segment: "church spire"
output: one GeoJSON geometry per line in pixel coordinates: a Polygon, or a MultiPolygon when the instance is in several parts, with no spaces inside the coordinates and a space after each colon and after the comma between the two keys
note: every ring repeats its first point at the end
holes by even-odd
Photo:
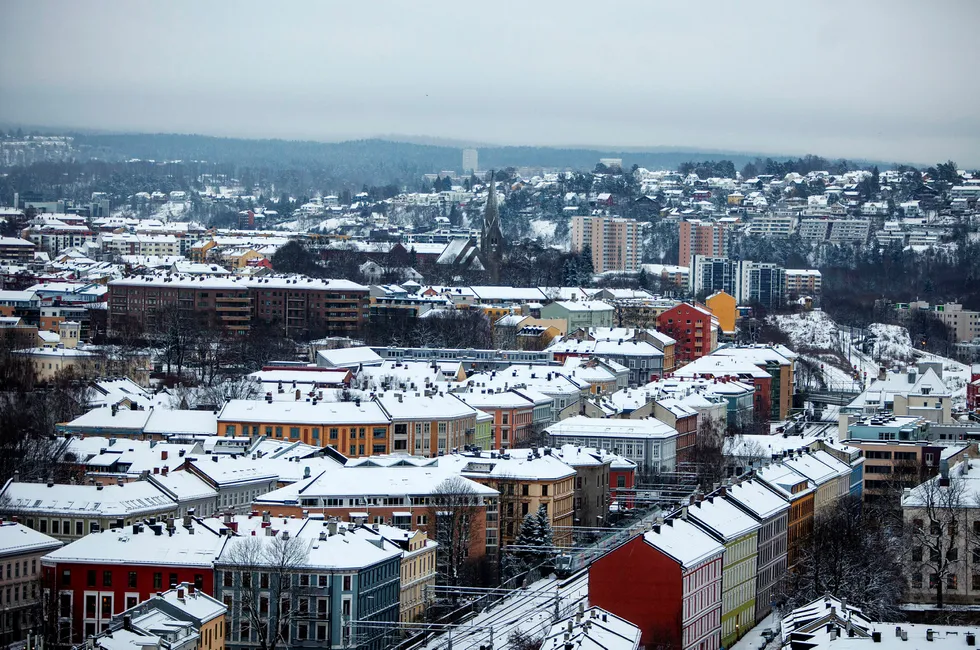
{"type": "Polygon", "coordinates": [[[502,237],[497,200],[495,181],[495,172],[491,169],[488,190],[488,195],[484,215],[481,243],[481,252],[485,267],[490,273],[494,283],[499,282],[499,269],[502,253],[502,237]]]}

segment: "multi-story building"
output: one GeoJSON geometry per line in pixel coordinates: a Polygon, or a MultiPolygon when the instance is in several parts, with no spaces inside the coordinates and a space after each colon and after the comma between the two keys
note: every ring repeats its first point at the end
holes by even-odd
{"type": "Polygon", "coordinates": [[[220,324],[229,331],[241,335],[248,333],[251,317],[251,305],[248,288],[244,281],[233,278],[198,276],[179,276],[158,275],[154,276],[139,276],[110,281],[108,304],[108,326],[111,331],[120,331],[128,327],[153,327],[165,313],[175,313],[186,319],[200,319],[220,324]]]}
{"type": "Polygon", "coordinates": [[[788,238],[795,230],[798,218],[794,214],[774,213],[766,213],[752,217],[748,227],[749,234],[775,238],[788,238]]]}
{"type": "Polygon", "coordinates": [[[0,236],[0,260],[9,262],[24,263],[32,262],[34,257],[35,243],[21,238],[0,236]]]}
{"type": "Polygon", "coordinates": [[[748,345],[750,346],[722,347],[715,351],[712,356],[729,358],[752,363],[769,374],[771,378],[770,389],[772,397],[771,402],[771,419],[776,420],[785,420],[789,418],[796,392],[795,379],[797,355],[784,346],[748,345]]]}
{"type": "Polygon", "coordinates": [[[630,385],[639,386],[663,376],[665,354],[653,344],[642,340],[605,339],[581,341],[570,339],[553,344],[548,350],[553,354],[556,361],[564,363],[571,357],[585,357],[609,360],[628,368],[629,373],[628,378],[630,385]]]}
{"type": "Polygon", "coordinates": [[[569,445],[605,449],[636,463],[640,471],[651,473],[672,472],[676,470],[678,433],[676,429],[656,419],[610,419],[576,416],[551,425],[546,431],[554,446],[569,445]]]}
{"type": "Polygon", "coordinates": [[[757,563],[759,522],[722,497],[710,496],[704,500],[681,509],[681,517],[687,519],[709,534],[724,546],[722,566],[722,585],[721,642],[723,647],[731,647],[741,636],[756,624],[757,563]]]}
{"type": "Polygon", "coordinates": [[[619,459],[617,455],[598,449],[575,446],[567,444],[552,450],[552,453],[575,470],[574,526],[591,526],[602,527],[607,525],[610,501],[610,474],[613,462],[619,459]]]}
{"type": "Polygon", "coordinates": [[[695,254],[691,261],[691,271],[689,275],[689,292],[696,294],[710,294],[721,291],[736,297],[739,281],[739,263],[724,257],[708,257],[695,254]]]}
{"type": "Polygon", "coordinates": [[[43,625],[43,616],[41,599],[42,589],[40,559],[48,553],[60,547],[62,542],[18,523],[3,520],[0,524],[0,593],[6,593],[6,597],[0,604],[0,643],[10,647],[17,642],[24,640],[27,633],[43,625]]]}
{"type": "Polygon", "coordinates": [[[692,257],[698,255],[708,257],[724,257],[728,255],[730,240],[727,224],[719,222],[708,222],[696,220],[688,220],[679,222],[679,265],[684,266],[690,266],[692,257]]]}
{"type": "Polygon", "coordinates": [[[634,219],[603,216],[577,216],[572,218],[571,231],[571,244],[573,252],[581,252],[586,246],[591,247],[593,266],[596,273],[603,273],[609,271],[616,271],[633,273],[638,271],[640,258],[640,248],[639,225],[634,219]]]}
{"type": "Polygon", "coordinates": [[[535,402],[513,390],[502,390],[484,389],[457,393],[458,398],[468,405],[492,416],[493,420],[491,424],[493,433],[492,442],[494,449],[506,449],[522,445],[530,439],[534,432],[534,420],[535,402]]]}
{"type": "Polygon", "coordinates": [[[254,318],[267,322],[279,322],[284,328],[286,335],[349,335],[357,330],[363,323],[369,310],[369,288],[347,280],[310,278],[302,276],[263,276],[246,281],[252,301],[252,314],[254,318]]]}
{"type": "Polygon", "coordinates": [[[652,526],[651,530],[616,548],[593,562],[589,569],[589,603],[630,621],[641,629],[643,647],[672,647],[681,650],[712,650],[721,647],[722,565],[725,548],[712,537],[690,522],[679,518],[672,518],[652,526]]]}
{"type": "Polygon", "coordinates": [[[386,525],[374,524],[370,526],[365,525],[357,530],[369,538],[373,535],[384,539],[400,548],[402,552],[400,567],[401,592],[399,620],[404,623],[411,623],[423,620],[427,607],[435,598],[435,587],[437,572],[437,543],[420,530],[407,530],[386,525]]]}
{"type": "Polygon", "coordinates": [[[786,269],[785,273],[786,289],[786,295],[788,299],[804,296],[815,296],[821,294],[822,284],[822,276],[820,271],[815,269],[786,269]]]}
{"type": "Polygon", "coordinates": [[[474,173],[479,170],[478,161],[478,150],[474,148],[467,148],[462,150],[462,171],[465,173],[474,173]]]}
{"type": "Polygon", "coordinates": [[[501,549],[512,542],[518,533],[525,515],[536,512],[543,505],[553,529],[555,545],[568,547],[572,542],[571,528],[574,520],[575,470],[552,453],[551,449],[520,449],[504,454],[489,452],[450,455],[439,460],[439,466],[499,491],[499,524],[501,549]]]}
{"type": "Polygon", "coordinates": [[[390,417],[376,401],[332,402],[320,402],[314,400],[289,403],[264,400],[231,400],[225,403],[218,415],[218,435],[229,436],[249,435],[301,442],[320,447],[329,445],[350,457],[389,453],[390,417]]]}
{"type": "Polygon", "coordinates": [[[757,477],[764,485],[790,504],[788,517],[786,545],[787,551],[787,570],[794,570],[801,559],[801,545],[813,531],[814,503],[816,488],[808,479],[782,464],[775,463],[757,471],[757,477]]]}
{"type": "Polygon", "coordinates": [[[786,285],[785,270],[776,264],[747,261],[738,261],[738,273],[735,298],[740,305],[760,304],[769,309],[776,309],[782,306],[785,301],[786,291],[786,285]]]}
{"type": "Polygon", "coordinates": [[[929,302],[920,301],[898,306],[901,311],[924,310],[929,312],[944,323],[948,327],[956,342],[969,342],[980,338],[980,311],[965,310],[960,303],[953,303],[939,304],[930,306],[929,302]]]}
{"type": "Polygon", "coordinates": [[[760,482],[753,479],[732,485],[727,490],[727,498],[736,506],[754,518],[759,523],[758,539],[755,608],[755,621],[761,621],[770,614],[773,603],[778,595],[779,586],[787,570],[787,540],[788,520],[790,504],[760,482]]]}
{"type": "Polygon", "coordinates": [[[148,517],[164,518],[176,513],[177,503],[157,487],[145,480],[115,485],[78,485],[9,481],[0,494],[0,511],[7,517],[16,516],[28,527],[67,543],[98,531],[126,526],[148,517]]]}
{"type": "Polygon", "coordinates": [[[598,327],[607,328],[612,327],[615,308],[611,305],[605,302],[597,300],[584,300],[580,301],[555,301],[541,308],[541,317],[545,319],[559,319],[566,322],[566,332],[571,332],[581,328],[594,328],[598,327]]]}
{"type": "Polygon", "coordinates": [[[224,650],[227,606],[189,583],[184,582],[169,590],[159,593],[129,609],[115,615],[108,628],[94,640],[93,647],[113,650],[120,646],[131,645],[137,647],[153,646],[170,650],[224,650]]]}
{"type": "Polygon", "coordinates": [[[682,303],[664,312],[657,318],[657,329],[676,340],[675,357],[677,364],[681,365],[710,354],[717,346],[718,327],[716,320],[709,310],[689,303],[682,303]]]}
{"type": "Polygon", "coordinates": [[[427,389],[424,396],[420,397],[415,393],[404,394],[400,392],[388,392],[378,397],[377,403],[390,420],[390,450],[395,453],[407,453],[419,456],[434,457],[446,454],[470,444],[475,436],[477,410],[452,393],[438,393],[427,389]]]}
{"type": "Polygon", "coordinates": [[[436,516],[451,495],[446,491],[462,492],[473,501],[466,506],[469,522],[468,557],[475,561],[485,556],[495,557],[499,547],[498,524],[498,490],[480,482],[456,475],[457,480],[446,483],[454,474],[448,471],[435,471],[442,459],[413,459],[398,455],[387,457],[373,457],[338,471],[323,472],[310,478],[264,494],[255,499],[254,506],[276,517],[300,518],[313,515],[343,520],[353,525],[360,522],[386,524],[405,530],[422,530],[430,539],[439,540],[436,516]]]}
{"type": "Polygon", "coordinates": [[[114,616],[167,589],[185,582],[209,594],[214,594],[213,562],[229,537],[216,528],[187,516],[180,520],[159,520],[152,517],[144,521],[91,533],[45,556],[42,561],[48,582],[58,594],[58,642],[67,644],[78,643],[110,627],[114,616]]]}
{"type": "Polygon", "coordinates": [[[818,219],[804,219],[800,224],[799,233],[802,239],[809,241],[828,241],[834,243],[847,243],[862,244],[867,241],[870,230],[870,221],[863,219],[818,219]]]}
{"type": "Polygon", "coordinates": [[[214,562],[215,596],[228,607],[226,642],[228,648],[239,650],[263,647],[260,624],[279,637],[283,645],[293,648],[360,648],[376,650],[391,647],[399,617],[401,589],[400,584],[402,549],[376,532],[318,518],[283,520],[238,517],[234,524],[237,535],[229,538],[214,562]],[[289,557],[287,563],[276,558],[289,557]]]}

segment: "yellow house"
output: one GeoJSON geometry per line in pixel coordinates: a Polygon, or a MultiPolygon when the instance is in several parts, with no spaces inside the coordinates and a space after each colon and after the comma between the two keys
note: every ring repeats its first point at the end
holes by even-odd
{"type": "Polygon", "coordinates": [[[240,249],[228,253],[224,258],[225,262],[229,265],[232,270],[240,269],[246,267],[250,261],[264,259],[264,255],[253,249],[240,249]]]}
{"type": "Polygon", "coordinates": [[[434,588],[436,579],[436,550],[438,545],[427,537],[426,533],[420,529],[412,531],[400,531],[404,536],[393,540],[402,547],[402,559],[400,564],[401,582],[400,605],[400,622],[414,622],[422,620],[428,603],[434,598],[434,588]]]}
{"type": "Polygon", "coordinates": [[[203,263],[206,261],[208,254],[216,245],[216,243],[212,238],[211,240],[204,240],[193,244],[190,250],[190,257],[192,262],[203,263]]]}
{"type": "Polygon", "coordinates": [[[723,291],[718,291],[708,297],[705,301],[707,307],[717,319],[722,332],[727,333],[734,333],[736,328],[736,301],[734,297],[723,291]]]}

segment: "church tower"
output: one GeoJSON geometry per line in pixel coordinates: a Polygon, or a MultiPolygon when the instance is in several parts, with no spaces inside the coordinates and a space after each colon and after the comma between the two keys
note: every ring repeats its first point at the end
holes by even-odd
{"type": "Polygon", "coordinates": [[[481,254],[485,268],[489,271],[494,284],[499,283],[499,272],[502,255],[502,237],[497,200],[495,181],[495,173],[491,169],[488,196],[485,209],[481,240],[481,254]]]}

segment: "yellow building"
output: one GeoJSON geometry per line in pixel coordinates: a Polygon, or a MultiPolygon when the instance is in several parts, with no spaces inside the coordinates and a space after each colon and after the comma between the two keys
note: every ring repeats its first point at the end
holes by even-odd
{"type": "Polygon", "coordinates": [[[15,354],[27,356],[33,363],[38,381],[43,382],[52,381],[60,375],[70,373],[74,378],[79,379],[94,377],[100,375],[102,371],[102,362],[100,357],[87,351],[70,348],[60,348],[39,347],[14,351],[15,354]]]}
{"type": "Polygon", "coordinates": [[[726,334],[734,334],[736,329],[737,313],[735,298],[723,291],[718,291],[708,297],[705,301],[707,307],[717,319],[721,330],[726,334]]]}
{"type": "Polygon", "coordinates": [[[426,610],[426,604],[434,598],[434,591],[430,588],[435,586],[436,578],[436,559],[437,543],[428,539],[425,532],[421,530],[399,532],[404,534],[393,539],[403,550],[400,566],[401,578],[400,609],[400,621],[409,623],[422,620],[426,610]]]}
{"type": "Polygon", "coordinates": [[[203,263],[206,261],[208,254],[212,249],[216,247],[216,242],[212,239],[198,242],[192,245],[190,252],[190,258],[192,262],[203,263]]]}
{"type": "Polygon", "coordinates": [[[257,261],[265,258],[263,255],[254,249],[237,249],[223,256],[225,262],[231,270],[235,270],[245,268],[250,261],[257,261]]]}

